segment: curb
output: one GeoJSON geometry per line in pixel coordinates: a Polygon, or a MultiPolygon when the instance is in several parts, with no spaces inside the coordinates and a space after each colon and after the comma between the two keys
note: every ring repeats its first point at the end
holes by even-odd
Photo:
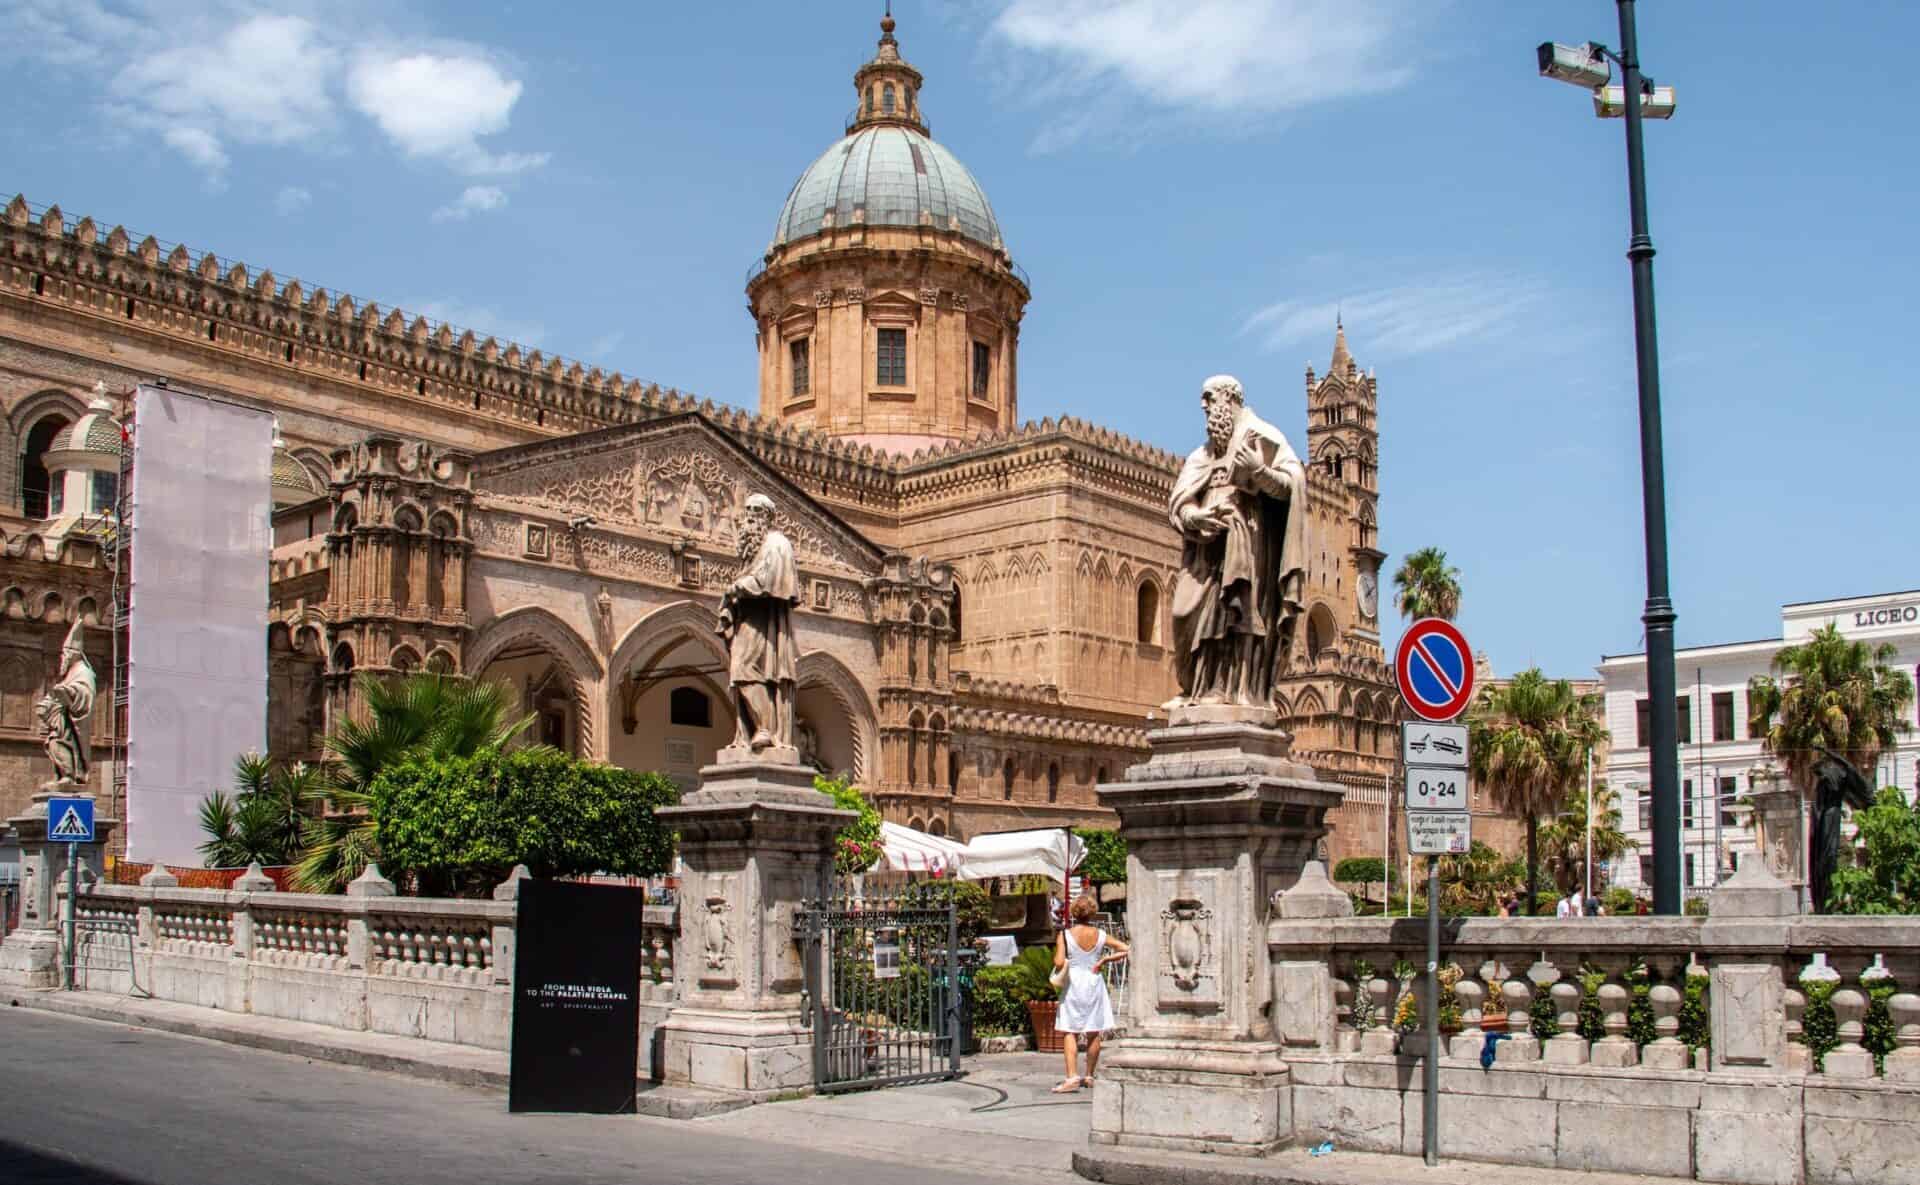
{"type": "Polygon", "coordinates": [[[506,1072],[480,1068],[448,1065],[368,1050],[344,1048],[301,1036],[253,1032],[212,1022],[165,1016],[138,1015],[62,993],[11,993],[6,1000],[11,1006],[199,1038],[226,1044],[307,1058],[312,1060],[400,1074],[459,1086],[504,1089],[508,1081],[506,1072]]]}
{"type": "Polygon", "coordinates": [[[1318,1181],[1277,1170],[1259,1158],[1213,1157],[1190,1157],[1131,1148],[1123,1153],[1111,1151],[1075,1151],[1072,1158],[1073,1171],[1080,1177],[1107,1185],[1288,1185],[1322,1185],[1318,1181]]]}

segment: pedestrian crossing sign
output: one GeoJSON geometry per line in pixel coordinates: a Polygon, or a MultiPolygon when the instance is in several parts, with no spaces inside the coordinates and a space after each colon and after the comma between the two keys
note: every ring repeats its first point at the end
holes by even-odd
{"type": "Polygon", "coordinates": [[[90,843],[95,841],[94,818],[95,799],[88,797],[56,797],[48,799],[48,839],[55,842],[90,843]]]}

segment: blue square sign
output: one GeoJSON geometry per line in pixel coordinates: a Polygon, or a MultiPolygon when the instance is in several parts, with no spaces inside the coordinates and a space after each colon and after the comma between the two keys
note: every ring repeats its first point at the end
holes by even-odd
{"type": "Polygon", "coordinates": [[[53,797],[48,800],[48,823],[47,838],[53,842],[94,843],[94,815],[95,799],[88,797],[53,797]]]}

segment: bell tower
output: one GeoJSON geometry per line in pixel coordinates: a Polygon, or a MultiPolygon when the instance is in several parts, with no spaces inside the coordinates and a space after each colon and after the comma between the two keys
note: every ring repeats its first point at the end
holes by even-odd
{"type": "Polygon", "coordinates": [[[1308,414],[1307,453],[1312,479],[1343,505],[1341,538],[1327,541],[1327,561],[1340,569],[1341,604],[1336,616],[1347,653],[1380,659],[1380,569],[1385,557],[1378,547],[1378,464],[1377,379],[1370,373],[1363,373],[1351,357],[1342,324],[1337,317],[1335,339],[1328,373],[1317,378],[1311,365],[1305,370],[1308,414]]]}

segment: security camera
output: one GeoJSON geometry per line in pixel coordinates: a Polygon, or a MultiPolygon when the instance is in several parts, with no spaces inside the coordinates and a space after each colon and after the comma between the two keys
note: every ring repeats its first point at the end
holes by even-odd
{"type": "MultiPolygon", "coordinates": [[[[1667,86],[1646,86],[1641,93],[1640,108],[1644,119],[1669,119],[1675,114],[1676,100],[1674,88],[1667,86]]],[[[1601,118],[1622,118],[1626,115],[1625,88],[1620,86],[1602,86],[1593,91],[1595,115],[1601,118]]]]}
{"type": "Polygon", "coordinates": [[[569,530],[577,533],[584,529],[590,528],[596,525],[596,519],[590,515],[576,515],[569,518],[568,523],[569,530]]]}
{"type": "Polygon", "coordinates": [[[1601,47],[1591,42],[1576,47],[1548,42],[1539,45],[1537,51],[1538,70],[1542,75],[1588,89],[1604,87],[1611,79],[1611,64],[1601,47]]]}

